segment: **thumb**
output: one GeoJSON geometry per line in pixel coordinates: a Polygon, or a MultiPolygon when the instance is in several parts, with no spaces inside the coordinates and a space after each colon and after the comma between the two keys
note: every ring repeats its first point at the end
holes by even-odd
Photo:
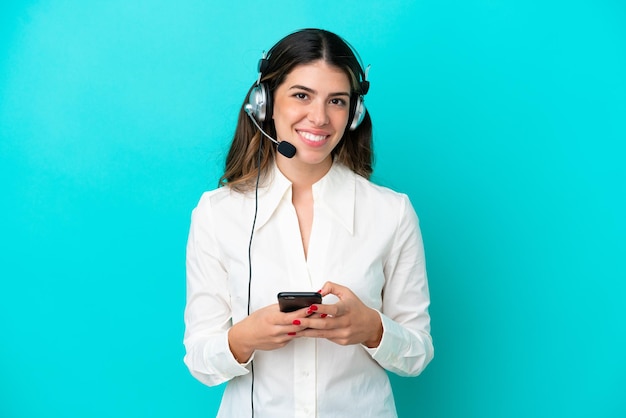
{"type": "Polygon", "coordinates": [[[324,296],[329,295],[327,294],[332,294],[336,296],[341,300],[346,296],[349,291],[350,290],[346,287],[333,282],[327,281],[322,288],[320,293],[324,296]]]}

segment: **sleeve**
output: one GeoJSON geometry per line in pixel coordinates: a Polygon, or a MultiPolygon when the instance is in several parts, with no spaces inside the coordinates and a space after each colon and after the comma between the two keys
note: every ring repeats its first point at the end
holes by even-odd
{"type": "Polygon", "coordinates": [[[374,359],[384,368],[401,376],[417,376],[422,372],[434,356],[434,349],[430,332],[430,317],[428,311],[430,300],[426,271],[424,249],[417,216],[407,196],[403,194],[402,205],[393,245],[384,265],[385,283],[382,307],[379,313],[383,327],[383,336],[378,348],[365,348],[374,359]]]}
{"type": "Polygon", "coordinates": [[[187,299],[184,316],[185,325],[184,344],[186,351],[184,362],[193,376],[201,382],[210,386],[218,385],[237,376],[247,374],[248,370],[233,357],[228,344],[228,331],[232,324],[232,319],[227,271],[220,257],[218,244],[215,233],[210,200],[205,194],[193,211],[186,253],[186,285],[187,299]]]}

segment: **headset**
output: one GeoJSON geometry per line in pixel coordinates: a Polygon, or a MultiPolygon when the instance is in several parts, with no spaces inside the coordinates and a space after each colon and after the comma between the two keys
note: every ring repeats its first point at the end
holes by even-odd
{"type": "MultiPolygon", "coordinates": [[[[286,141],[279,141],[266,133],[260,126],[264,121],[271,119],[272,115],[273,106],[271,94],[267,84],[261,82],[263,75],[270,65],[268,54],[264,53],[258,64],[258,78],[248,97],[248,102],[244,105],[244,109],[254,124],[260,131],[265,136],[277,145],[277,149],[280,153],[288,158],[292,158],[295,154],[296,150],[294,146],[286,141]]],[[[359,63],[359,72],[360,80],[356,98],[351,98],[348,122],[347,126],[350,131],[356,130],[363,120],[366,113],[366,108],[364,102],[364,97],[369,90],[370,82],[366,79],[370,68],[369,64],[364,71],[358,54],[344,39],[344,41],[352,50],[359,63]]]]}

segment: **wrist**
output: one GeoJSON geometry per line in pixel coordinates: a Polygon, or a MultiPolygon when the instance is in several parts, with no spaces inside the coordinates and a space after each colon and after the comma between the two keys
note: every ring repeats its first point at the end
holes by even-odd
{"type": "Polygon", "coordinates": [[[246,339],[242,337],[241,332],[241,328],[239,324],[235,324],[229,329],[228,334],[228,342],[230,350],[233,355],[238,362],[243,364],[247,362],[250,358],[254,352],[254,348],[248,344],[246,344],[246,339]]]}
{"type": "Polygon", "coordinates": [[[383,329],[382,322],[379,315],[377,311],[371,309],[372,315],[372,324],[377,324],[373,327],[371,337],[362,343],[368,348],[374,348],[378,347],[382,339],[383,333],[383,329]]]}

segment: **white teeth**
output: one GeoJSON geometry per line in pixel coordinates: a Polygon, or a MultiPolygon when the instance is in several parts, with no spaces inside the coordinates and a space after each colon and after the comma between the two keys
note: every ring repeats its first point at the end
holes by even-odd
{"type": "Polygon", "coordinates": [[[315,135],[311,133],[302,131],[299,131],[300,135],[308,140],[316,142],[319,142],[325,139],[326,139],[327,136],[325,135],[315,135]]]}

